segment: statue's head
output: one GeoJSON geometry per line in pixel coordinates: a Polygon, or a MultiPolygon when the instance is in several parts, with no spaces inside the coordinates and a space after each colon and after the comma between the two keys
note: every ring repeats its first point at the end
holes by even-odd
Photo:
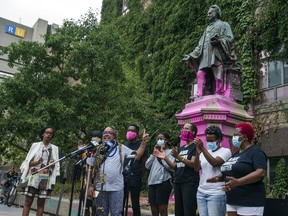
{"type": "Polygon", "coordinates": [[[217,16],[212,18],[216,19],[214,18],[219,19],[221,18],[221,11],[220,7],[216,5],[212,5],[213,6],[210,6],[208,13],[209,20],[210,18],[209,13],[213,13],[212,12],[216,14],[214,15],[217,16]]]}

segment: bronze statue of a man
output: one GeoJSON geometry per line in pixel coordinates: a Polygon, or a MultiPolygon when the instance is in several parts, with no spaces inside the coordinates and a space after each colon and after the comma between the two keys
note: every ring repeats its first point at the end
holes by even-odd
{"type": "Polygon", "coordinates": [[[234,39],[232,31],[230,26],[228,23],[221,20],[221,12],[220,8],[216,5],[212,5],[209,9],[208,14],[208,20],[209,24],[203,34],[199,42],[197,47],[189,54],[184,56],[183,60],[188,60],[189,66],[191,68],[197,72],[197,83],[198,85],[196,98],[204,95],[218,94],[223,95],[225,90],[223,85],[224,81],[224,69],[232,65],[236,62],[236,56],[234,50],[234,39]]]}

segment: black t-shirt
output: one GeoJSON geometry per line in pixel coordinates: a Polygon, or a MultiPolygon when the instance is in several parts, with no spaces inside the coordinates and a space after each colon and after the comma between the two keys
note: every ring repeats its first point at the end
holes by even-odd
{"type": "MultiPolygon", "coordinates": [[[[237,152],[227,161],[221,166],[221,171],[224,177],[231,176],[236,178],[240,178],[249,174],[257,169],[262,169],[267,170],[267,161],[266,154],[257,146],[252,146],[241,153],[237,152]]],[[[265,187],[262,179],[260,181],[253,183],[236,187],[230,191],[226,192],[227,200],[227,204],[251,207],[264,206],[265,200],[265,187]]]]}
{"type": "MultiPolygon", "coordinates": [[[[183,162],[176,159],[176,163],[177,167],[175,173],[175,183],[184,183],[193,181],[194,182],[198,182],[199,184],[199,174],[198,170],[197,173],[193,168],[186,166],[183,162]]],[[[179,155],[184,158],[188,160],[191,160],[192,156],[195,156],[196,154],[196,147],[194,144],[190,144],[190,145],[186,147],[184,146],[180,147],[178,150],[179,155]]]]}
{"type": "MultiPolygon", "coordinates": [[[[124,180],[126,183],[129,182],[129,185],[132,186],[138,186],[142,184],[142,163],[145,163],[145,161],[143,161],[143,158],[147,158],[148,156],[148,152],[147,148],[146,148],[144,153],[140,160],[139,160],[129,159],[125,158],[124,163],[124,167],[126,167],[130,160],[132,160],[131,163],[131,168],[129,174],[129,175],[124,176],[124,180]]],[[[142,141],[138,140],[136,142],[131,144],[129,141],[127,141],[123,144],[126,146],[130,149],[136,151],[140,146],[142,141]]]]}

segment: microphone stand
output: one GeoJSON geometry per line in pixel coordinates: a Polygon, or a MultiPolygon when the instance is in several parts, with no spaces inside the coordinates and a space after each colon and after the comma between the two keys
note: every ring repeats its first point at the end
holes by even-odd
{"type": "MultiPolygon", "coordinates": [[[[82,210],[82,216],[86,215],[85,214],[86,205],[88,193],[90,183],[91,169],[91,165],[88,165],[88,174],[86,180],[86,188],[84,202],[82,210]]],[[[91,154],[90,157],[91,158],[94,156],[91,154]]]]}
{"type": "Polygon", "coordinates": [[[80,191],[79,200],[78,212],[77,216],[80,216],[81,215],[81,211],[83,199],[84,192],[83,194],[84,188],[84,184],[86,172],[85,168],[82,167],[81,174],[81,179],[82,177],[81,183],[81,187],[80,191]]]}
{"type": "Polygon", "coordinates": [[[58,216],[60,208],[62,197],[64,192],[64,188],[67,178],[67,168],[70,158],[65,162],[64,171],[63,178],[61,183],[62,183],[61,187],[60,192],[58,203],[57,205],[56,216],[58,216]]]}
{"type": "MultiPolygon", "coordinates": [[[[85,158],[80,160],[75,164],[74,163],[73,174],[71,185],[70,202],[69,207],[69,211],[68,216],[71,216],[73,200],[74,188],[75,180],[76,176],[75,173],[77,169],[77,168],[81,168],[84,164],[86,161],[88,157],[87,155],[85,158]]],[[[78,216],[79,214],[79,206],[81,205],[82,199],[82,195],[80,194],[79,204],[78,209],[78,216]]],[[[84,182],[81,183],[84,184],[84,182]]],[[[84,175],[86,174],[82,174],[84,175]]],[[[84,180],[84,176],[83,177],[84,180]]]]}
{"type": "MultiPolygon", "coordinates": [[[[70,201],[69,207],[69,211],[68,216],[71,216],[72,208],[73,199],[74,189],[75,179],[76,177],[75,172],[77,169],[78,168],[83,166],[88,157],[87,155],[85,158],[80,160],[75,164],[74,163],[73,174],[71,185],[70,201]]],[[[81,198],[79,201],[79,205],[81,205],[81,198]]],[[[78,215],[79,213],[79,207],[78,209],[78,215]]]]}
{"type": "MultiPolygon", "coordinates": [[[[67,158],[69,158],[69,159],[74,157],[75,156],[79,154],[81,154],[85,151],[89,149],[90,147],[88,148],[83,148],[79,150],[77,150],[73,152],[68,154],[57,160],[52,162],[53,163],[50,163],[47,165],[32,173],[32,175],[34,175],[41,171],[50,167],[51,166],[52,166],[57,163],[67,158]]],[[[91,148],[93,147],[92,145],[91,148]]]]}

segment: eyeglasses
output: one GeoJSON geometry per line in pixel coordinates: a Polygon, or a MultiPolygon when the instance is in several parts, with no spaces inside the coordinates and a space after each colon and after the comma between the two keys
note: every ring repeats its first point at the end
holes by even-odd
{"type": "Polygon", "coordinates": [[[110,131],[105,131],[101,134],[104,136],[105,135],[115,135],[115,133],[110,131]]]}
{"type": "Polygon", "coordinates": [[[46,131],[43,133],[52,135],[54,133],[50,131],[46,131]]]}

